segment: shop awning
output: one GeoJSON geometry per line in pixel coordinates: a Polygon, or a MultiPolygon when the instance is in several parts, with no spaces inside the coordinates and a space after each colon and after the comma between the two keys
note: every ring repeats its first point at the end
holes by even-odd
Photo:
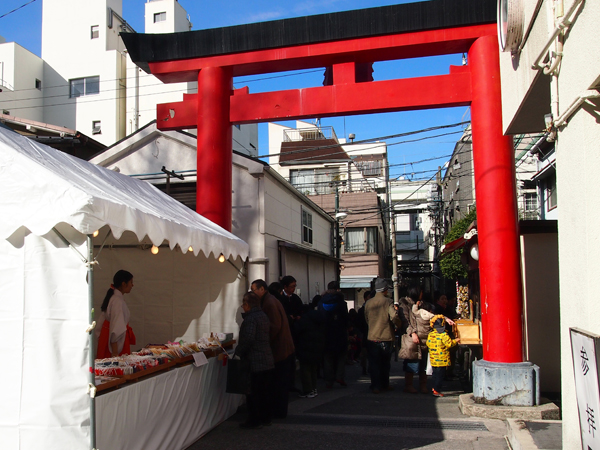
{"type": "Polygon", "coordinates": [[[340,282],[340,288],[365,288],[367,289],[371,287],[371,283],[375,277],[370,276],[368,277],[341,277],[340,282]]]}
{"type": "Polygon", "coordinates": [[[477,233],[476,222],[472,223],[467,232],[462,236],[455,240],[450,242],[443,245],[440,252],[439,259],[442,259],[458,249],[463,248],[467,244],[473,239],[477,238],[477,233]]]}
{"type": "Polygon", "coordinates": [[[83,242],[85,236],[107,225],[117,240],[126,231],[133,232],[141,242],[146,236],[156,247],[166,241],[172,250],[178,245],[185,254],[191,246],[195,255],[201,250],[207,257],[212,253],[217,258],[221,253],[226,257],[247,259],[248,244],[160,191],[148,182],[140,181],[84,161],[28,139],[12,131],[0,128],[0,171],[2,182],[0,189],[2,217],[0,224],[0,239],[8,239],[16,246],[30,233],[45,237],[55,226],[70,240],[83,242]]]}

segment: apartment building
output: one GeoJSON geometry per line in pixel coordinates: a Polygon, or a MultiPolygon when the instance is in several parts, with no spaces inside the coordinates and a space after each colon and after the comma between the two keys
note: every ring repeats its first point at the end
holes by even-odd
{"type": "MultiPolygon", "coordinates": [[[[132,63],[118,34],[136,32],[122,15],[122,0],[87,0],[84,9],[78,0],[44,0],[42,19],[42,36],[41,55],[36,55],[14,42],[0,42],[0,112],[17,119],[25,119],[75,130],[107,146],[111,145],[156,119],[156,107],[158,103],[181,101],[184,94],[197,92],[196,83],[163,84],[153,76],[145,73],[132,63]]],[[[145,3],[145,33],[169,33],[190,31],[192,24],[186,12],[177,0],[150,0],[145,3]]],[[[257,139],[257,124],[233,126],[233,149],[256,157],[257,139]]]]}

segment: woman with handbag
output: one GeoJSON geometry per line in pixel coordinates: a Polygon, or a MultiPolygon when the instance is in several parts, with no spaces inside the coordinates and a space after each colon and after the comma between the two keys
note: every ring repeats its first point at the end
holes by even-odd
{"type": "Polygon", "coordinates": [[[274,363],[269,337],[270,322],[266,314],[261,310],[259,297],[252,292],[247,292],[243,298],[242,307],[244,311],[242,315],[243,321],[240,328],[239,339],[235,352],[241,359],[250,361],[250,391],[247,396],[248,419],[239,425],[242,429],[258,429],[271,424],[271,413],[269,393],[269,387],[272,382],[274,363]]]}
{"type": "Polygon", "coordinates": [[[419,374],[420,387],[423,392],[427,393],[427,358],[423,356],[422,345],[426,345],[427,336],[424,336],[423,344],[417,332],[418,330],[417,320],[413,311],[413,307],[421,300],[422,292],[419,286],[413,286],[408,289],[408,296],[400,299],[400,315],[406,330],[401,339],[401,348],[398,356],[403,359],[403,368],[405,375],[405,383],[404,392],[413,393],[418,392],[413,385],[414,375],[419,374]]]}
{"type": "Polygon", "coordinates": [[[96,358],[101,359],[109,358],[131,353],[131,345],[135,345],[136,341],[132,328],[129,326],[130,312],[124,299],[124,294],[130,293],[133,287],[133,276],[130,272],[123,270],[118,270],[113,277],[113,282],[105,297],[101,306],[102,313],[99,321],[99,325],[97,333],[98,344],[96,358]]]}

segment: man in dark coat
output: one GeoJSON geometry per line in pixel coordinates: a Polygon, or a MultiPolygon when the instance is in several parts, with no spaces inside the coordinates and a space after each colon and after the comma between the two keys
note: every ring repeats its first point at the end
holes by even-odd
{"type": "Polygon", "coordinates": [[[328,289],[321,299],[318,310],[324,312],[326,324],[326,342],[324,358],[324,376],[326,383],[326,387],[331,388],[334,382],[338,383],[342,386],[347,386],[344,378],[348,347],[348,311],[346,302],[337,282],[333,281],[328,284],[328,289]]]}

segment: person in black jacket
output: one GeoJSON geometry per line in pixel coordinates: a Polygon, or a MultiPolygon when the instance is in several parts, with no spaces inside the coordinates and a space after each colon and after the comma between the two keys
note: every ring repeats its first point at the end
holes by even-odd
{"type": "Polygon", "coordinates": [[[287,300],[287,307],[286,312],[290,318],[292,322],[300,317],[303,311],[303,303],[300,297],[295,293],[297,285],[296,279],[290,275],[286,275],[281,280],[282,289],[283,287],[282,297],[287,300]]]}
{"type": "Polygon", "coordinates": [[[333,387],[333,383],[336,382],[345,387],[347,385],[344,379],[346,361],[348,350],[348,311],[346,302],[337,282],[333,281],[328,284],[328,289],[322,297],[317,310],[324,313],[326,322],[326,342],[324,358],[324,376],[327,388],[333,387]]]}
{"type": "Polygon", "coordinates": [[[244,311],[242,315],[243,321],[240,328],[239,339],[235,354],[250,361],[251,381],[250,392],[247,396],[248,417],[246,421],[240,424],[241,428],[253,429],[271,424],[271,411],[269,391],[269,387],[272,381],[274,366],[274,360],[269,340],[270,321],[266,314],[261,310],[259,297],[251,291],[244,295],[242,306],[244,311]]]}
{"type": "Polygon", "coordinates": [[[298,397],[305,398],[312,398],[318,395],[317,388],[317,377],[319,365],[323,358],[325,347],[325,335],[326,331],[325,314],[310,307],[310,305],[306,305],[304,312],[300,318],[294,325],[297,338],[296,352],[296,356],[300,364],[300,371],[302,386],[302,390],[298,397]]]}

